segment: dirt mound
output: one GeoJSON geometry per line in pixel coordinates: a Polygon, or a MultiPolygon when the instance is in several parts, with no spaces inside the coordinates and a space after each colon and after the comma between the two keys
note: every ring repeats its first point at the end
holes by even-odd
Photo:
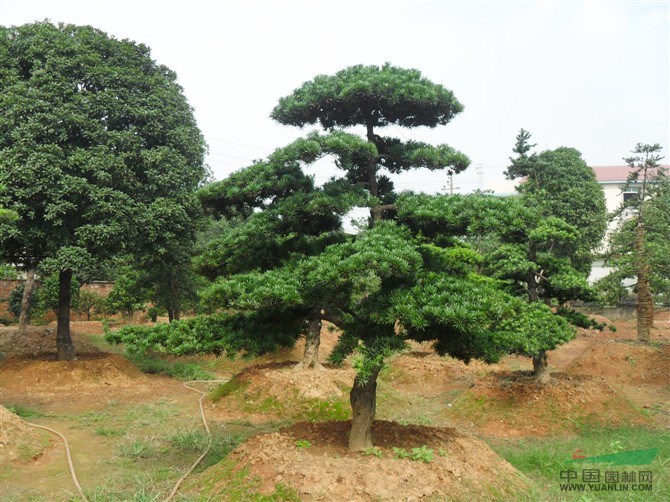
{"type": "Polygon", "coordinates": [[[646,419],[624,396],[601,379],[587,376],[552,373],[550,382],[543,385],[535,382],[530,372],[512,372],[502,371],[478,380],[473,388],[467,391],[450,406],[446,412],[449,418],[465,427],[475,428],[481,433],[495,437],[516,438],[528,436],[543,436],[551,433],[566,432],[585,424],[614,426],[625,424],[645,424],[646,419]]]}
{"type": "Polygon", "coordinates": [[[67,390],[103,389],[107,386],[124,387],[141,385],[142,380],[146,378],[138,369],[121,356],[109,354],[88,354],[87,358],[70,361],[48,361],[37,359],[21,359],[13,358],[1,363],[3,389],[20,388],[27,392],[38,394],[49,394],[67,390]]]}
{"type": "Polygon", "coordinates": [[[509,499],[523,492],[527,485],[522,475],[479,440],[459,434],[454,429],[413,426],[402,426],[393,422],[375,421],[373,428],[373,436],[378,447],[366,453],[350,453],[347,448],[347,436],[351,422],[299,423],[275,433],[256,436],[237,448],[226,461],[228,467],[221,465],[213,466],[193,481],[190,489],[206,496],[215,496],[224,500],[235,500],[235,494],[230,488],[230,480],[241,472],[245,473],[248,480],[258,480],[252,490],[269,495],[279,484],[294,490],[302,500],[395,501],[473,498],[478,500],[509,499]],[[399,458],[393,447],[410,452],[415,448],[423,447],[425,461],[399,458]]]}
{"type": "MultiPolygon", "coordinates": [[[[53,328],[49,326],[30,326],[26,335],[19,335],[17,327],[0,328],[0,352],[3,358],[38,358],[56,360],[56,330],[54,324],[53,328]]],[[[75,345],[78,357],[83,357],[88,354],[104,354],[97,347],[81,336],[87,329],[77,327],[72,330],[72,338],[75,345]]],[[[82,324],[88,325],[90,323],[73,323],[73,325],[82,324]]]]}
{"type": "Polygon", "coordinates": [[[387,368],[382,372],[381,380],[388,383],[396,389],[427,397],[433,397],[453,390],[469,388],[476,379],[494,371],[502,369],[501,365],[491,365],[478,361],[472,361],[468,364],[450,357],[439,357],[432,348],[427,347],[420,350],[414,350],[399,356],[390,361],[387,368]]]}
{"type": "Polygon", "coordinates": [[[40,456],[45,446],[49,444],[49,439],[46,434],[28,425],[19,417],[0,405],[0,458],[3,462],[8,461],[21,460],[25,461],[32,460],[40,456]]]}
{"type": "Polygon", "coordinates": [[[350,368],[329,368],[321,370],[296,370],[292,361],[287,362],[262,364],[250,367],[239,373],[236,377],[246,388],[246,393],[255,395],[256,399],[270,397],[281,401],[294,399],[296,397],[320,399],[340,398],[346,394],[354,381],[355,371],[350,368]]]}
{"type": "MultiPolygon", "coordinates": [[[[608,329],[603,332],[600,338],[606,339],[629,340],[637,340],[637,323],[636,319],[618,321],[615,325],[617,330],[613,333],[608,329]]],[[[670,317],[667,312],[655,313],[654,327],[651,331],[651,342],[670,343],[670,317]]]]}
{"type": "Polygon", "coordinates": [[[601,376],[610,381],[640,384],[645,383],[670,384],[670,345],[652,346],[633,341],[617,340],[608,341],[592,345],[568,366],[567,371],[574,374],[582,375],[601,376]]]}
{"type": "Polygon", "coordinates": [[[330,368],[326,370],[296,370],[289,366],[279,369],[269,369],[255,374],[251,382],[250,390],[263,389],[271,396],[279,400],[288,399],[296,395],[301,397],[319,399],[340,398],[349,392],[347,387],[351,387],[354,380],[355,373],[353,369],[338,369],[330,368]]]}

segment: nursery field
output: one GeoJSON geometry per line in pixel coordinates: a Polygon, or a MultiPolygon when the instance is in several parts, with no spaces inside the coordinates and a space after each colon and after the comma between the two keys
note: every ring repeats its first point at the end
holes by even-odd
{"type": "MultiPolygon", "coordinates": [[[[531,360],[511,356],[494,365],[438,357],[429,347],[417,344],[391,360],[380,376],[373,437],[376,446],[358,454],[346,449],[350,415],[349,394],[355,373],[350,364],[318,370],[296,370],[303,346],[253,360],[204,358],[128,358],[117,348],[105,344],[101,322],[74,322],[72,327],[79,358],[68,362],[55,361],[55,331],[52,326],[32,327],[27,337],[18,337],[15,328],[0,328],[0,397],[2,426],[0,434],[0,494],[3,501],[54,501],[81,500],[69,473],[64,446],[58,437],[27,423],[50,427],[65,435],[71,448],[74,470],[89,501],[164,500],[209,443],[198,408],[199,394],[183,384],[205,391],[204,410],[212,436],[212,448],[194,472],[184,480],[173,500],[437,501],[448,500],[670,500],[670,313],[660,312],[650,345],[635,342],[635,321],[613,321],[616,330],[580,330],[576,339],[549,353],[550,383],[540,386],[530,379],[531,360]]],[[[324,325],[321,347],[323,360],[334,345],[337,333],[324,325]]]]}

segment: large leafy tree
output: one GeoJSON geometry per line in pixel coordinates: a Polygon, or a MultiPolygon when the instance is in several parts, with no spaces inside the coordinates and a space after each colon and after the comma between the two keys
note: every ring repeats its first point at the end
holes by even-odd
{"type": "Polygon", "coordinates": [[[524,204],[543,217],[559,217],[577,230],[579,246],[571,253],[571,259],[574,265],[588,275],[591,265],[593,252],[601,247],[607,224],[607,212],[603,190],[597,182],[594,172],[581,157],[581,153],[574,148],[562,147],[537,153],[529,153],[535,145],[528,143],[531,137],[530,133],[522,129],[517,136],[514,151],[518,156],[510,159],[511,163],[506,172],[507,178],[520,180],[517,190],[524,200],[524,204]]]}
{"type": "Polygon", "coordinates": [[[357,149],[338,163],[338,167],[345,171],[345,177],[350,183],[364,186],[369,192],[372,221],[380,220],[385,209],[389,209],[395,198],[392,182],[386,173],[399,173],[413,168],[443,169],[453,173],[462,172],[469,164],[468,157],[446,145],[433,146],[422,142],[379,136],[378,129],[392,125],[410,128],[423,126],[432,128],[446,124],[464,109],[450,90],[425,78],[417,70],[400,68],[387,64],[380,67],[359,65],[347,68],[332,75],[319,75],[280,100],[270,116],[282,124],[302,127],[317,123],[326,131],[336,131],[361,126],[365,128],[365,140],[370,144],[368,149],[357,149]]]}
{"type": "Polygon", "coordinates": [[[608,276],[599,281],[597,285],[608,297],[618,299],[625,295],[624,280],[636,280],[634,288],[637,294],[636,308],[637,312],[637,332],[639,341],[648,342],[654,323],[654,308],[655,298],[660,301],[670,299],[670,182],[666,168],[659,163],[662,158],[660,145],[638,144],[633,151],[633,155],[625,159],[630,168],[630,173],[623,190],[630,192],[635,191],[637,195],[625,201],[611,216],[619,221],[618,227],[610,237],[605,262],[614,269],[608,276]]]}
{"type": "Polygon", "coordinates": [[[6,207],[18,214],[17,232],[3,242],[3,258],[27,268],[36,266],[59,275],[57,346],[59,359],[72,359],[75,354],[69,330],[70,284],[74,274],[121,251],[140,252],[154,244],[156,238],[177,224],[185,225],[199,207],[194,192],[206,173],[203,163],[204,142],[174,72],[152,60],[149,47],[126,40],[118,40],[94,28],[40,22],[17,27],[0,28],[0,134],[0,182],[6,185],[6,207]]]}

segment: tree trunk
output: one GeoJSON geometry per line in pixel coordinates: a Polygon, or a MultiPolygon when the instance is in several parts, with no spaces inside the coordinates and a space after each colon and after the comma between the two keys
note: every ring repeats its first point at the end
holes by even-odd
{"type": "Polygon", "coordinates": [[[546,351],[540,351],[537,355],[532,356],[533,366],[534,369],[533,374],[535,381],[539,383],[544,384],[548,382],[550,378],[550,374],[548,368],[548,363],[546,351]]]}
{"type": "Polygon", "coordinates": [[[320,344],[320,334],[322,325],[320,317],[311,317],[308,322],[308,326],[305,343],[305,347],[302,361],[295,366],[295,369],[307,369],[311,368],[316,369],[323,369],[323,367],[319,361],[318,353],[320,344]]]}
{"type": "Polygon", "coordinates": [[[56,339],[57,351],[57,357],[59,361],[67,361],[75,359],[75,348],[71,338],[70,329],[71,288],[72,276],[72,270],[64,270],[59,273],[59,289],[57,319],[57,335],[56,339]]]}
{"type": "Polygon", "coordinates": [[[167,308],[168,319],[170,323],[173,322],[174,319],[175,321],[175,317],[173,309],[170,307],[167,308]]]}
{"type": "MultiPolygon", "coordinates": [[[[378,197],[378,185],[377,176],[376,159],[373,157],[369,157],[367,168],[369,190],[370,196],[374,198],[378,197]]],[[[375,211],[374,207],[370,209],[371,219],[371,227],[375,226],[377,222],[381,220],[381,211],[375,211]]],[[[367,140],[371,143],[375,144],[374,132],[372,122],[369,120],[366,126],[367,130],[367,140]]]]}
{"type": "Polygon", "coordinates": [[[356,376],[350,395],[350,402],[352,409],[352,426],[349,435],[349,449],[352,451],[360,451],[373,446],[371,431],[372,423],[375,415],[376,407],[376,398],[377,378],[381,367],[374,369],[367,383],[362,383],[356,376]]]}
{"type": "Polygon", "coordinates": [[[170,292],[171,300],[170,298],[171,307],[168,311],[170,316],[169,322],[180,319],[180,309],[179,286],[173,279],[170,283],[170,292]]]}
{"type": "Polygon", "coordinates": [[[650,332],[654,325],[654,303],[649,282],[649,265],[646,258],[645,241],[645,230],[644,226],[640,221],[636,228],[636,237],[635,244],[637,259],[637,299],[636,303],[637,325],[637,332],[638,340],[647,343],[650,341],[650,332]]]}
{"type": "Polygon", "coordinates": [[[21,305],[18,329],[18,333],[21,335],[25,335],[29,326],[31,311],[30,304],[34,290],[35,284],[35,269],[30,268],[26,270],[26,279],[24,284],[24,288],[21,305]]]}

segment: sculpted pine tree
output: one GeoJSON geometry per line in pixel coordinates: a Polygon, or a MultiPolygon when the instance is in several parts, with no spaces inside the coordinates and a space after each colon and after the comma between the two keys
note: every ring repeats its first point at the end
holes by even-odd
{"type": "Polygon", "coordinates": [[[437,147],[378,137],[374,128],[389,125],[433,127],[447,122],[462,108],[449,91],[422,78],[418,71],[386,67],[356,66],[329,77],[317,77],[280,102],[272,116],[286,124],[301,125],[318,122],[329,132],[325,135],[312,134],[279,151],[269,159],[203,190],[203,203],[231,217],[230,228],[202,254],[200,269],[216,279],[202,299],[221,314],[153,328],[128,328],[111,334],[107,339],[134,351],[159,350],[175,354],[204,353],[259,354],[292,344],[303,332],[309,315],[331,321],[342,330],[330,360],[337,365],[350,355],[357,373],[349,396],[353,414],[348,448],[359,451],[373,445],[371,431],[376,409],[377,378],[388,357],[412,340],[433,342],[437,352],[468,360],[476,358],[495,362],[501,355],[535,343],[539,333],[550,341],[540,346],[548,347],[572,336],[572,330],[543,303],[530,304],[503,291],[501,282],[476,273],[481,256],[458,239],[465,232],[459,219],[443,222],[442,236],[431,241],[414,224],[426,214],[423,202],[394,204],[401,222],[383,221],[383,213],[396,199],[391,183],[379,173],[384,169],[394,172],[416,167],[463,169],[468,159],[447,147],[437,147]],[[348,194],[350,185],[366,187],[374,225],[354,236],[347,236],[339,230],[340,205],[334,204],[331,192],[348,194]],[[298,169],[297,161],[309,162],[324,152],[336,154],[337,166],[345,171],[344,180],[336,180],[319,190],[313,189],[298,169]],[[368,133],[363,140],[334,128],[345,128],[364,124],[368,133]]]}
{"type": "Polygon", "coordinates": [[[606,263],[613,268],[611,274],[599,282],[598,286],[607,293],[618,292],[620,295],[623,288],[622,282],[626,279],[637,279],[634,288],[637,294],[636,308],[637,314],[637,336],[640,341],[649,343],[651,331],[654,326],[654,311],[655,295],[660,300],[670,298],[670,182],[668,178],[667,168],[661,165],[660,145],[638,144],[633,151],[633,156],[625,159],[631,170],[623,191],[637,193],[634,197],[628,198],[611,217],[620,219],[620,223],[616,231],[610,237],[606,263]]]}
{"type": "Polygon", "coordinates": [[[2,259],[23,266],[37,265],[45,273],[57,273],[60,281],[58,310],[57,349],[59,359],[73,359],[75,353],[69,329],[70,285],[76,272],[118,252],[138,252],[151,246],[170,227],[188,222],[198,207],[195,190],[206,174],[203,166],[204,142],[174,73],[151,60],[149,47],[126,40],[117,40],[94,28],[41,22],[12,28],[0,27],[0,178],[6,186],[3,204],[18,215],[15,232],[3,241],[2,259]]]}
{"type": "MultiPolygon", "coordinates": [[[[529,302],[558,300],[563,303],[569,300],[589,300],[594,297],[587,284],[587,279],[591,268],[592,254],[601,244],[606,228],[606,210],[604,194],[596,179],[592,169],[588,167],[577,150],[564,147],[551,151],[528,155],[534,145],[528,144],[531,134],[522,129],[518,135],[514,151],[518,156],[514,158],[506,173],[509,179],[522,178],[517,189],[521,197],[522,204],[532,212],[520,234],[513,232],[502,236],[503,242],[510,245],[524,245],[522,267],[515,269],[506,265],[507,278],[524,282],[529,302]],[[519,277],[519,272],[525,274],[524,278],[519,277]]],[[[538,381],[545,382],[549,377],[546,350],[532,355],[535,376],[538,381]]],[[[511,264],[503,249],[499,249],[496,257],[511,264]]],[[[497,267],[499,277],[501,268],[497,267]]]]}

